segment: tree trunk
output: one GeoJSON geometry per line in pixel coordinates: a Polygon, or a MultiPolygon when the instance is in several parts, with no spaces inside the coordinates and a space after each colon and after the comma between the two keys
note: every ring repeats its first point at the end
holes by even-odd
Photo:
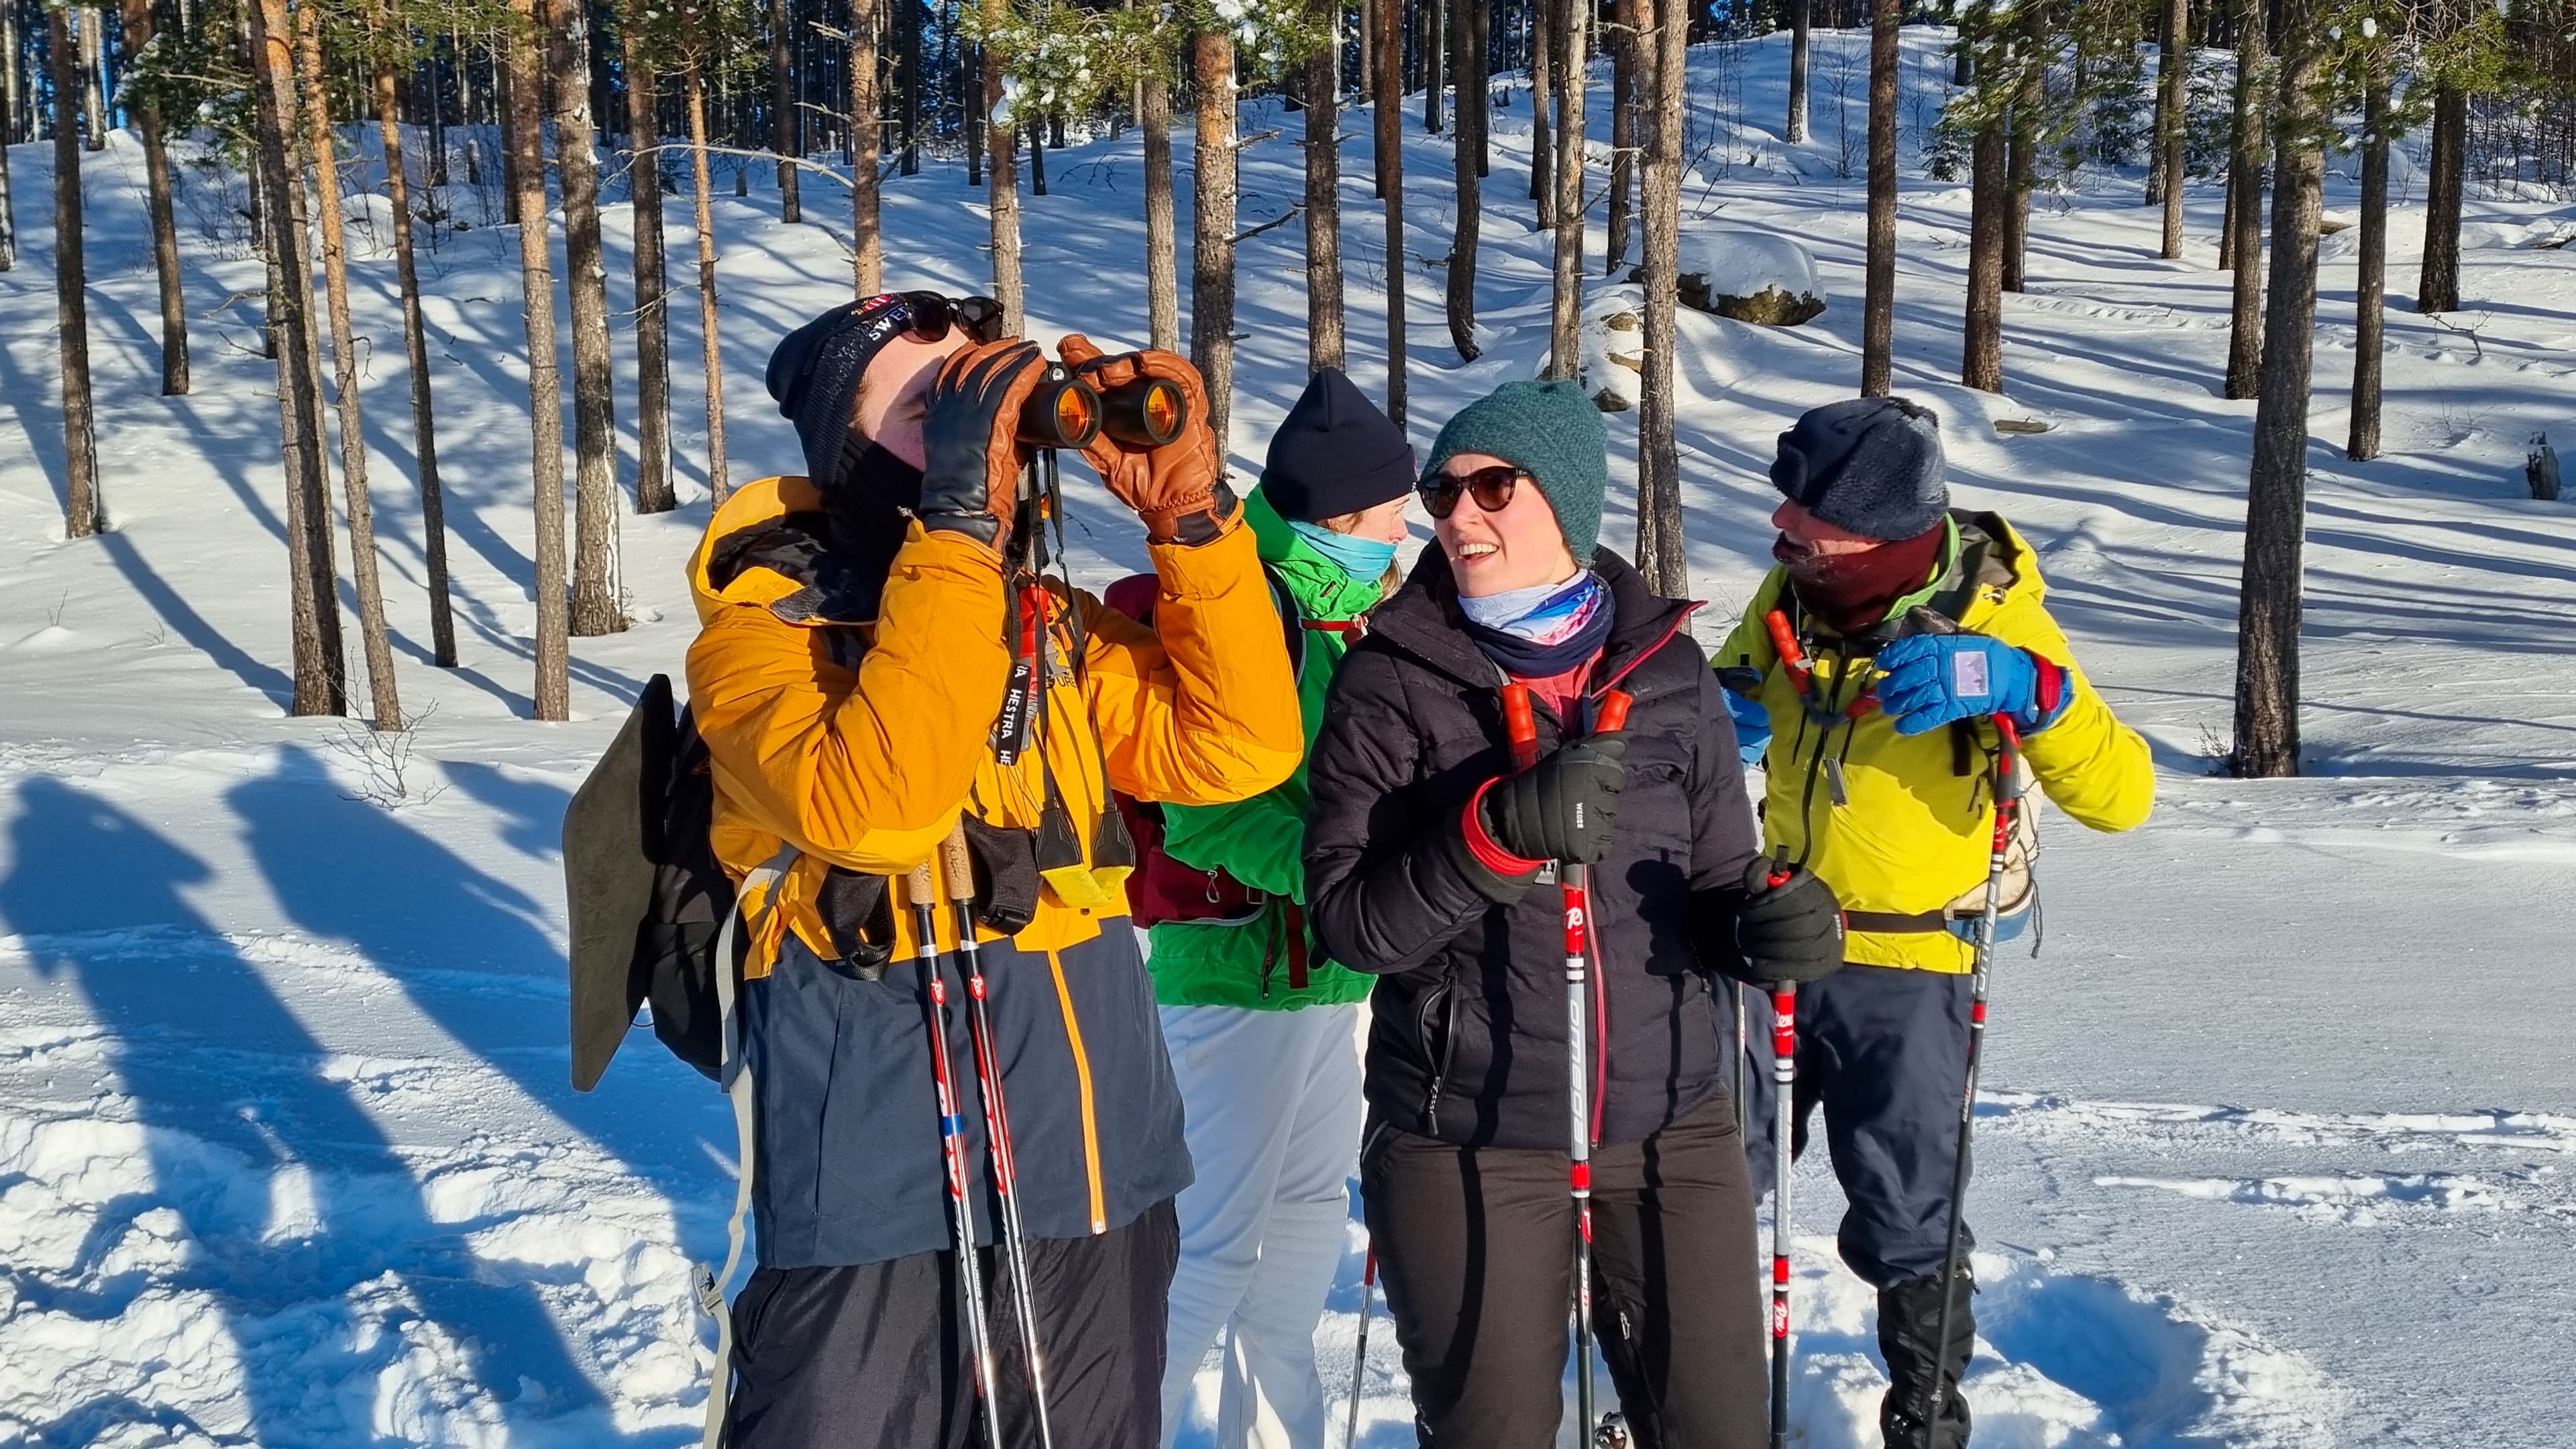
{"type": "Polygon", "coordinates": [[[2161,255],[2165,259],[2180,259],[2182,252],[2186,168],[2184,119],[2189,62],[2189,0],[2167,0],[2164,32],[2161,47],[2157,154],[2161,163],[2161,200],[2163,205],[2161,255]]]}
{"type": "Polygon", "coordinates": [[[84,146],[89,151],[103,151],[110,120],[107,110],[102,71],[103,32],[104,10],[84,6],[80,11],[77,44],[81,72],[80,85],[83,101],[81,112],[85,127],[84,146]]]}
{"type": "Polygon", "coordinates": [[[1866,397],[1885,396],[1892,390],[1892,339],[1898,186],[1897,129],[1900,0],[1873,0],[1868,138],[1868,187],[1863,346],[1860,392],[1866,397]]]}
{"type": "Polygon", "coordinates": [[[1376,0],[1372,22],[1376,31],[1379,63],[1373,89],[1374,157],[1384,220],[1387,379],[1386,406],[1389,418],[1402,426],[1407,412],[1406,259],[1402,205],[1403,173],[1401,144],[1402,0],[1376,0]]]}
{"type": "Polygon", "coordinates": [[[2262,360],[2261,175],[2266,149],[2261,119],[2262,95],[2256,74],[2265,59],[2266,0],[2238,0],[2238,73],[2236,83],[2230,177],[2231,201],[2229,260],[2233,274],[2231,332],[2224,396],[2233,401],[2256,397],[2262,360]]]}
{"type": "Polygon", "coordinates": [[[1344,367],[1344,290],[1339,241],[1339,195],[1340,0],[1312,0],[1309,19],[1331,37],[1327,46],[1309,61],[1306,72],[1305,229],[1308,299],[1310,372],[1344,367]]]}
{"type": "Polygon", "coordinates": [[[962,72],[958,80],[958,93],[964,113],[962,131],[968,166],[967,184],[971,190],[984,188],[986,111],[983,106],[964,104],[963,97],[982,94],[982,64],[977,47],[959,46],[964,54],[962,72]]]}
{"type": "MultiPolygon", "coordinates": [[[[56,288],[66,459],[65,527],[68,538],[91,537],[107,526],[98,487],[88,354],[84,219],[81,170],[81,88],[73,72],[76,54],[65,9],[47,10],[49,53],[54,104],[56,288]]],[[[96,23],[95,15],[84,15],[84,29],[96,23]]]]}
{"type": "Polygon", "coordinates": [[[908,17],[911,22],[894,25],[893,32],[898,38],[898,64],[902,91],[899,174],[909,176],[918,174],[920,113],[922,89],[922,25],[918,23],[918,11],[911,11],[908,17]]]}
{"type": "Polygon", "coordinates": [[[511,29],[506,41],[510,104],[506,149],[516,157],[515,172],[519,183],[520,253],[531,415],[536,627],[533,713],[538,720],[559,721],[569,719],[569,659],[564,522],[562,412],[552,278],[548,247],[541,131],[537,0],[510,0],[511,29]]]}
{"type": "Polygon", "coordinates": [[[403,325],[422,512],[423,543],[430,600],[433,662],[439,668],[457,666],[443,511],[443,495],[438,472],[431,380],[413,244],[395,73],[383,47],[391,26],[385,0],[376,0],[370,19],[377,43],[373,84],[375,107],[384,156],[403,325]]]}
{"type": "Polygon", "coordinates": [[[849,53],[854,292],[861,299],[882,291],[882,245],[880,221],[881,103],[878,78],[882,0],[851,0],[849,53]]]}
{"type": "Polygon", "coordinates": [[[1146,267],[1149,319],[1149,345],[1158,350],[1178,353],[1181,347],[1177,300],[1177,240],[1172,164],[1170,82],[1158,69],[1140,85],[1140,114],[1145,180],[1146,267]]]}
{"type": "Polygon", "coordinates": [[[1425,32],[1423,40],[1424,72],[1424,111],[1426,132],[1437,133],[1443,129],[1443,100],[1447,81],[1446,0],[1421,0],[1425,32]]]}
{"type": "Polygon", "coordinates": [[[1450,0],[1455,45],[1451,48],[1458,64],[1458,99],[1453,120],[1456,219],[1452,248],[1445,271],[1446,318],[1452,342],[1463,362],[1473,362],[1482,352],[1475,339],[1475,296],[1481,234],[1481,185],[1475,165],[1477,117],[1466,85],[1473,31],[1473,12],[1484,0],[1450,0]]]}
{"type": "Polygon", "coordinates": [[[801,221],[798,167],[794,158],[803,156],[801,114],[796,103],[795,73],[790,58],[792,31],[790,0],[769,0],[768,8],[771,109],[770,144],[779,157],[777,173],[782,223],[793,224],[801,221]]]}
{"type": "Polygon", "coordinates": [[[1641,69],[1636,52],[1643,18],[1654,9],[1654,0],[1613,0],[1611,33],[1606,46],[1612,62],[1611,123],[1611,157],[1608,182],[1604,276],[1616,278],[1629,253],[1632,218],[1632,181],[1638,146],[1641,69]]]}
{"type": "Polygon", "coordinates": [[[668,291],[662,183],[656,73],[643,54],[635,25],[624,27],[623,43],[630,147],[629,188],[636,311],[638,477],[637,512],[649,514],[667,512],[677,505],[670,464],[668,291]]]}
{"type": "Polygon", "coordinates": [[[2357,268],[2355,362],[2346,453],[2349,459],[2362,462],[2380,456],[2388,187],[2390,80],[2387,59],[2374,60],[2366,83],[2357,268]]]}
{"type": "Polygon", "coordinates": [[[1529,193],[1535,203],[1537,229],[1552,230],[1555,190],[1552,178],[1553,145],[1551,139],[1551,116],[1553,85],[1552,57],[1554,21],[1559,9],[1558,0],[1530,0],[1532,40],[1531,79],[1531,150],[1529,193]]]}
{"type": "MultiPolygon", "coordinates": [[[[259,0],[242,8],[252,61],[257,163],[267,241],[269,349],[276,365],[286,497],[294,687],[291,711],[297,715],[345,714],[345,660],[341,637],[313,330],[310,324],[310,279],[300,201],[302,178],[291,144],[296,111],[290,20],[285,0],[259,0]]],[[[73,81],[57,72],[58,93],[67,93],[73,81]]]]}
{"type": "Polygon", "coordinates": [[[1190,357],[1206,384],[1212,416],[1210,422],[1222,457],[1228,455],[1235,307],[1234,242],[1238,198],[1236,140],[1235,54],[1230,34],[1206,30],[1193,38],[1193,78],[1198,95],[1194,157],[1194,262],[1190,357]]]}
{"type": "Polygon", "coordinates": [[[2312,86],[2320,62],[2315,0],[2280,0],[2283,66],[2278,80],[2270,290],[2260,393],[2255,419],[2241,590],[2233,774],[2255,778],[2297,775],[2300,767],[2299,672],[2305,475],[2323,156],[2311,141],[2321,114],[2312,86]]]}
{"type": "Polygon", "coordinates": [[[2446,87],[2435,91],[2427,180],[2425,234],[2416,305],[2418,313],[2441,313],[2457,310],[2460,228],[2463,203],[2467,101],[2464,91],[2446,87]]]}
{"type": "Polygon", "coordinates": [[[515,104],[513,75],[504,59],[502,45],[497,39],[491,48],[491,77],[504,223],[515,225],[518,221],[519,180],[516,173],[517,159],[514,149],[507,139],[510,116],[515,104]]]}
{"type": "Polygon", "coordinates": [[[1811,0],[1787,0],[1791,26],[1790,67],[1785,139],[1790,144],[1802,144],[1808,139],[1808,111],[1810,56],[1811,0]]]}
{"type": "Polygon", "coordinates": [[[590,38],[584,0],[543,0],[553,79],[553,126],[564,214],[573,360],[576,469],[571,634],[590,637],[620,632],[626,627],[622,598],[619,492],[605,264],[598,205],[599,189],[588,78],[590,38]]]}
{"type": "Polygon", "coordinates": [[[369,677],[373,729],[398,732],[407,725],[401,708],[385,614],[368,487],[368,460],[359,387],[355,336],[349,303],[344,229],[319,20],[310,3],[295,12],[305,140],[314,164],[318,230],[324,275],[348,527],[361,636],[369,677]]]}
{"type": "Polygon", "coordinates": [[[1467,55],[1458,69],[1465,87],[1463,105],[1472,111],[1474,127],[1474,173],[1481,179],[1490,175],[1491,126],[1490,67],[1492,0],[1468,0],[1467,55]]]}
{"type": "Polygon", "coordinates": [[[1027,123],[1032,195],[1042,197],[1048,195],[1045,163],[1045,143],[1043,126],[1039,119],[1032,116],[1027,123]]]}
{"type": "MultiPolygon", "coordinates": [[[[2042,72],[2037,60],[2025,60],[2025,74],[2010,111],[2007,136],[2006,189],[2001,284],[2004,292],[2019,293],[2025,291],[2028,224],[2031,192],[2035,183],[2037,114],[2041,101],[2042,72]]],[[[2041,12],[2033,8],[2031,30],[2038,32],[2041,12]]]]}
{"type": "Polygon", "coordinates": [[[1555,225],[1550,355],[1546,377],[1573,379],[1579,372],[1583,266],[1582,262],[1585,164],[1585,98],[1587,23],[1590,0],[1554,0],[1563,7],[1559,32],[1557,93],[1558,109],[1555,225]]]}
{"type": "MultiPolygon", "coordinates": [[[[986,168],[994,292],[1003,312],[1005,336],[1020,336],[1025,326],[1024,291],[1016,168],[1016,125],[987,123],[986,168]]],[[[1004,69],[999,53],[987,47],[982,52],[980,113],[991,117],[1003,99],[1004,69]]],[[[996,29],[1007,20],[1009,0],[982,0],[985,20],[996,29]]]]}
{"type": "Polygon", "coordinates": [[[1973,134],[1971,157],[1971,221],[1966,304],[1963,331],[1962,384],[1970,388],[1998,394],[2002,390],[2001,319],[2003,224],[2006,207],[2006,148],[2000,119],[1990,119],[1973,134]]]}
{"type": "Polygon", "coordinates": [[[1652,44],[1639,44],[1639,69],[1646,84],[1641,198],[1643,215],[1644,365],[1639,404],[1637,535],[1635,562],[1651,592],[1670,598],[1690,597],[1675,421],[1677,409],[1675,361],[1678,350],[1676,295],[1687,35],[1683,0],[1631,0],[1637,20],[1651,28],[1652,44]]]}
{"type": "MultiPolygon", "coordinates": [[[[162,392],[169,396],[186,395],[190,389],[190,369],[185,312],[169,171],[161,116],[157,104],[147,102],[132,110],[142,140],[162,326],[162,392]]],[[[153,21],[148,0],[123,0],[124,36],[129,55],[148,45],[152,39],[153,21]]]]}
{"type": "Polygon", "coordinates": [[[712,186],[702,62],[693,56],[684,75],[684,90],[692,153],[700,320],[708,438],[708,469],[713,505],[720,506],[731,494],[725,444],[722,373],[717,311],[717,259],[712,217],[712,186]]]}

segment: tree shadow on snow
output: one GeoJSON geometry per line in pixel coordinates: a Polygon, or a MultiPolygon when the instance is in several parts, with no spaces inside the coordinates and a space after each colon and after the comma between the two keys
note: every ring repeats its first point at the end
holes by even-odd
{"type": "MultiPolygon", "coordinates": [[[[62,781],[37,777],[20,786],[10,875],[0,886],[0,917],[22,936],[38,978],[70,981],[117,1042],[112,1066],[144,1131],[154,1188],[116,1201],[83,1247],[81,1271],[93,1269],[140,1213],[167,1205],[195,1249],[167,1285],[215,1297],[238,1352],[250,1439],[263,1444],[354,1442],[372,1437],[372,1426],[344,1422],[342,1383],[387,1369],[418,1336],[401,1323],[371,1346],[334,1312],[316,1325],[312,1305],[344,1300],[390,1272],[412,1308],[454,1344],[480,1394],[500,1403],[541,1395],[548,1415],[599,1405],[600,1390],[570,1358],[555,1323],[530,1286],[481,1272],[454,1225],[433,1221],[414,1170],[344,1084],[328,1079],[330,1056],[248,960],[184,899],[181,889],[210,880],[209,866],[108,801],[62,781]],[[310,1178],[306,1193],[287,1186],[290,1176],[310,1178]]],[[[100,1399],[53,1426],[73,1442],[88,1442],[125,1423],[157,1423],[165,1409],[100,1399]]],[[[111,1312],[160,1283],[133,1276],[110,1280],[111,1312]]]]}

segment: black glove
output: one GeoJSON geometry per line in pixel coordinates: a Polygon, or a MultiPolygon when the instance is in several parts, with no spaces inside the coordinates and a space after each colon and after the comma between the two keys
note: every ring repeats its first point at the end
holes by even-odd
{"type": "Polygon", "coordinates": [[[1589,736],[1566,744],[1528,770],[1498,781],[1484,795],[1482,819],[1494,844],[1521,858],[1595,864],[1608,854],[1620,794],[1624,788],[1625,734],[1616,732],[1589,736]]]}
{"type": "Polygon", "coordinates": [[[1803,868],[1785,867],[1769,859],[1756,859],[1747,870],[1743,895],[1734,909],[1734,943],[1743,960],[1742,980],[1765,987],[1777,982],[1807,983],[1824,977],[1843,965],[1845,923],[1839,902],[1821,879],[1803,868]],[[1787,881],[1772,885],[1772,873],[1786,871],[1787,881]]]}
{"type": "Polygon", "coordinates": [[[925,462],[918,515],[926,529],[961,532],[998,549],[1016,504],[1020,462],[1016,440],[1021,407],[1043,379],[1047,361],[1035,343],[1003,341],[966,349],[949,357],[928,394],[924,422],[925,462]]]}

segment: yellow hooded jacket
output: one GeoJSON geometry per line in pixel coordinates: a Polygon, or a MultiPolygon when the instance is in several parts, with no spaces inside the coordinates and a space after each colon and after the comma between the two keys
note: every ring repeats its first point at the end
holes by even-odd
{"type": "MultiPolygon", "coordinates": [[[[1887,716],[1872,709],[1854,721],[1811,717],[1770,639],[1764,620],[1773,609],[1788,607],[1786,570],[1774,567],[1711,663],[1760,673],[1757,699],[1772,723],[1761,812],[1769,851],[1806,864],[1831,887],[1847,912],[1916,915],[1938,911],[1983,883],[1990,863],[1992,726],[1982,721],[1901,737],[1887,716]]],[[[2150,751],[2141,737],[2118,721],[2076,665],[2067,641],[2045,606],[2045,589],[2033,552],[2009,524],[1994,514],[1954,514],[1954,539],[1944,569],[1974,572],[1937,581],[1892,612],[1940,595],[1956,602],[1958,625],[2042,656],[2064,668],[2073,697],[2055,722],[2025,739],[2027,766],[2051,803],[2091,829],[2123,832],[2144,822],[2153,804],[2154,782],[2150,751]]],[[[1854,928],[1846,944],[1847,962],[1964,974],[1974,968],[1974,945],[1945,930],[1875,932],[1854,928]]],[[[1818,702],[1847,703],[1873,680],[1867,644],[1851,649],[1817,625],[1809,648],[1818,702]]]]}

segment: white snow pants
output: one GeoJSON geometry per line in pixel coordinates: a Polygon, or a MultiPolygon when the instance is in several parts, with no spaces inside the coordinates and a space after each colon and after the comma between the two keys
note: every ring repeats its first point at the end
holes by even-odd
{"type": "Polygon", "coordinates": [[[1180,1258],[1170,1289],[1162,1444],[1169,1449],[1187,1413],[1192,1383],[1210,1345],[1225,1337],[1216,1449],[1321,1449],[1328,1409],[1315,1358],[1314,1334],[1347,1242],[1347,1180],[1354,1170],[1363,1115],[1358,1004],[1270,1012],[1223,1007],[1163,1007],[1161,1021],[1186,1112],[1196,1183],[1179,1196],[1180,1258]]]}

